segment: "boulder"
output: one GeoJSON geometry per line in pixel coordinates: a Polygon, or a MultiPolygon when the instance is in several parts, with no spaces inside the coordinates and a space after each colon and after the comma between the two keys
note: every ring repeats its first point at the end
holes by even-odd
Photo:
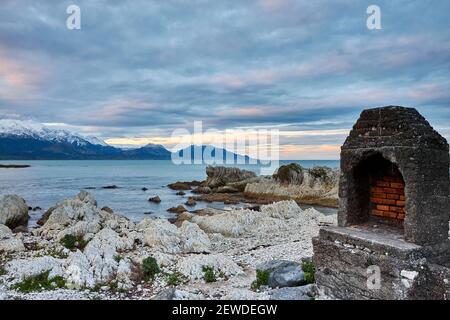
{"type": "Polygon", "coordinates": [[[83,252],[91,266],[90,270],[92,273],[96,282],[101,283],[107,282],[112,279],[117,271],[118,263],[115,258],[118,254],[118,251],[129,250],[133,248],[134,240],[126,237],[122,237],[110,228],[104,228],[94,236],[94,238],[88,243],[83,252]]]}
{"type": "Polygon", "coordinates": [[[161,201],[160,197],[159,196],[155,196],[148,199],[150,200],[147,201],[155,203],[160,203],[161,201]]]}
{"type": "Polygon", "coordinates": [[[169,212],[174,213],[179,213],[177,214],[182,213],[188,211],[184,206],[180,205],[176,207],[172,207],[166,210],[169,212]]]}
{"type": "Polygon", "coordinates": [[[143,231],[143,235],[144,243],[149,246],[162,251],[166,253],[177,253],[181,252],[181,238],[178,232],[178,228],[165,219],[145,219],[137,225],[137,229],[143,231]]]}
{"type": "Polygon", "coordinates": [[[185,205],[190,206],[195,206],[197,204],[195,200],[191,197],[189,197],[185,204],[185,205]]]}
{"type": "Polygon", "coordinates": [[[209,187],[200,186],[198,187],[192,191],[193,193],[200,194],[208,194],[212,193],[212,189],[209,187]]]}
{"type": "Polygon", "coordinates": [[[179,196],[184,196],[186,193],[182,191],[180,191],[175,194],[179,196]]]}
{"type": "Polygon", "coordinates": [[[301,285],[305,283],[304,274],[299,263],[295,265],[293,264],[289,265],[275,269],[269,274],[268,285],[273,288],[293,287],[301,285]]]}
{"type": "Polygon", "coordinates": [[[216,167],[208,166],[206,169],[207,178],[205,182],[205,186],[212,188],[217,188],[225,185],[229,183],[241,181],[256,177],[256,175],[253,171],[242,170],[238,168],[226,167],[216,167]]]}
{"type": "Polygon", "coordinates": [[[0,223],[5,225],[12,229],[18,226],[27,224],[29,218],[28,211],[28,207],[24,199],[21,198],[16,195],[6,195],[1,197],[0,198],[0,223]]]}
{"type": "Polygon", "coordinates": [[[191,185],[187,182],[182,182],[178,181],[174,183],[168,185],[169,188],[173,190],[191,190],[191,185]]]}
{"type": "Polygon", "coordinates": [[[181,238],[181,243],[183,252],[188,253],[209,253],[211,244],[208,235],[195,224],[188,221],[184,221],[181,226],[178,230],[180,234],[181,238]]]}
{"type": "Polygon", "coordinates": [[[284,260],[273,260],[259,265],[255,268],[260,271],[264,271],[269,273],[268,285],[273,288],[277,288],[290,287],[298,286],[304,284],[304,274],[300,264],[296,262],[284,260]]]}
{"type": "Polygon", "coordinates": [[[64,260],[55,258],[48,256],[44,256],[42,257],[33,258],[27,259],[18,259],[10,261],[6,263],[5,268],[9,275],[14,278],[18,280],[22,280],[27,277],[40,275],[45,272],[49,272],[49,277],[50,279],[56,276],[65,277],[65,269],[63,268],[64,260]]]}
{"type": "Polygon", "coordinates": [[[0,252],[9,253],[11,253],[25,251],[25,248],[23,243],[21,239],[15,238],[13,233],[7,226],[0,224],[0,252]]]}
{"type": "Polygon", "coordinates": [[[295,163],[291,163],[291,164],[280,166],[273,176],[274,180],[275,180],[281,183],[302,185],[303,180],[304,177],[303,172],[304,170],[299,164],[295,163]]]}

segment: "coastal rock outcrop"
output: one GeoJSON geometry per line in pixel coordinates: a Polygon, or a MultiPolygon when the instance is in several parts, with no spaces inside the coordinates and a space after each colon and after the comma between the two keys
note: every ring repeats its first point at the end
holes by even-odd
{"type": "Polygon", "coordinates": [[[28,222],[29,217],[28,212],[28,206],[25,201],[25,200],[16,195],[7,195],[0,197],[0,223],[5,225],[12,229],[19,226],[26,225],[28,222]]]}
{"type": "Polygon", "coordinates": [[[219,233],[225,236],[230,236],[235,237],[243,234],[247,232],[257,232],[261,228],[276,228],[283,220],[281,219],[288,219],[303,213],[303,209],[302,211],[295,201],[284,201],[273,204],[261,206],[259,211],[255,211],[247,209],[241,209],[228,211],[223,213],[211,216],[194,216],[191,221],[198,224],[200,228],[210,233],[219,233]]]}
{"type": "Polygon", "coordinates": [[[296,164],[289,165],[280,167],[275,173],[273,177],[261,179],[259,181],[246,184],[245,191],[245,196],[251,198],[264,198],[271,197],[278,200],[285,199],[291,199],[308,204],[314,204],[333,207],[337,207],[338,194],[339,170],[325,167],[316,167],[309,169],[305,169],[296,164]]]}
{"type": "Polygon", "coordinates": [[[230,183],[243,181],[249,179],[257,177],[254,172],[231,167],[214,167],[210,166],[206,168],[207,179],[203,185],[210,188],[216,188],[224,186],[230,183]]]}

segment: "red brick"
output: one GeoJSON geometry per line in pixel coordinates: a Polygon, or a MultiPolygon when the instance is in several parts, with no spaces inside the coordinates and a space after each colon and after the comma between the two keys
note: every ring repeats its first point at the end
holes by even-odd
{"type": "Polygon", "coordinates": [[[401,206],[405,206],[405,201],[396,201],[396,205],[401,206]]]}
{"type": "Polygon", "coordinates": [[[371,192],[376,193],[383,193],[385,192],[384,189],[385,188],[373,187],[371,188],[371,192]]]}
{"type": "Polygon", "coordinates": [[[399,213],[404,213],[404,209],[405,208],[401,207],[390,206],[390,211],[396,212],[399,213]]]}
{"type": "Polygon", "coordinates": [[[399,200],[405,201],[405,196],[404,195],[400,195],[399,198],[399,200]]]}
{"type": "Polygon", "coordinates": [[[376,184],[376,186],[381,187],[390,187],[390,183],[389,182],[381,181],[377,181],[376,184]]]}
{"type": "Polygon", "coordinates": [[[385,199],[372,197],[371,196],[370,201],[373,203],[379,204],[394,205],[396,204],[396,200],[385,199]]]}
{"type": "Polygon", "coordinates": [[[375,216],[383,217],[384,215],[384,211],[376,210],[371,210],[371,214],[375,216]]]}
{"type": "Polygon", "coordinates": [[[392,183],[391,181],[390,186],[390,187],[395,188],[402,189],[404,188],[404,184],[400,183],[392,183]]]}
{"type": "Polygon", "coordinates": [[[401,220],[404,220],[405,218],[405,214],[398,214],[397,218],[401,220]]]}
{"type": "Polygon", "coordinates": [[[400,195],[404,193],[404,190],[402,189],[386,188],[382,188],[383,190],[383,192],[391,194],[398,194],[400,195]]]}
{"type": "MultiPolygon", "coordinates": [[[[384,199],[387,198],[387,194],[383,193],[372,193],[371,196],[375,198],[380,198],[384,199]]],[[[397,198],[396,199],[397,201],[397,198]]]]}
{"type": "Polygon", "coordinates": [[[395,219],[397,218],[398,214],[395,212],[386,211],[385,213],[384,211],[384,217],[395,219]]]}
{"type": "Polygon", "coordinates": [[[386,194],[386,198],[388,199],[399,200],[401,196],[397,194],[386,194]]]}
{"type": "Polygon", "coordinates": [[[389,211],[390,209],[390,207],[386,205],[377,205],[376,208],[378,210],[385,211],[389,211]]]}

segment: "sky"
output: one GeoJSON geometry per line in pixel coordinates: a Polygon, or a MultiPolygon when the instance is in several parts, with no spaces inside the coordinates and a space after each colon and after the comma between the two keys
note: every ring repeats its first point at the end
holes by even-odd
{"type": "Polygon", "coordinates": [[[30,119],[58,128],[63,128],[89,135],[95,135],[113,145],[143,145],[147,143],[161,143],[168,147],[176,144],[172,135],[178,128],[193,131],[194,121],[202,121],[203,129],[214,129],[216,135],[243,130],[276,129],[280,132],[281,159],[338,159],[340,146],[363,109],[387,105],[415,106],[443,136],[450,139],[450,1],[426,0],[409,1],[301,0],[169,0],[165,1],[73,0],[2,0],[0,11],[0,119],[30,119]],[[81,30],[70,30],[66,27],[67,7],[73,3],[81,8],[81,30]],[[369,30],[366,25],[368,6],[374,4],[381,8],[381,30],[369,30]]]}

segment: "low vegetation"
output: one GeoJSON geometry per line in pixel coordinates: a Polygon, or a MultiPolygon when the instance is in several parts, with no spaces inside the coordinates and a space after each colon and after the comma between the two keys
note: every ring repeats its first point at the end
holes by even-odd
{"type": "Polygon", "coordinates": [[[76,249],[83,250],[87,244],[88,242],[84,240],[82,236],[76,236],[69,234],[67,234],[62,238],[61,243],[64,247],[70,250],[75,251],[76,249]]]}
{"type": "Polygon", "coordinates": [[[206,283],[210,283],[218,281],[217,280],[216,275],[213,267],[208,266],[204,266],[203,269],[204,275],[204,279],[206,283]]]}
{"type": "Polygon", "coordinates": [[[66,286],[65,280],[61,276],[56,276],[52,278],[49,278],[50,271],[47,271],[38,275],[25,278],[24,280],[20,282],[13,285],[12,288],[23,293],[37,292],[42,291],[54,290],[56,289],[65,288],[66,286]]]}
{"type": "Polygon", "coordinates": [[[0,276],[6,275],[7,273],[7,272],[3,266],[0,266],[0,276]]]}
{"type": "Polygon", "coordinates": [[[256,279],[257,280],[253,281],[252,286],[251,285],[252,290],[258,290],[260,287],[268,284],[269,276],[270,273],[268,271],[258,270],[257,271],[256,275],[256,279]]]}
{"type": "Polygon", "coordinates": [[[302,265],[302,269],[304,273],[305,277],[305,280],[306,284],[311,284],[315,282],[315,267],[312,261],[303,261],[302,265]]]}
{"type": "Polygon", "coordinates": [[[167,278],[166,279],[167,285],[174,286],[176,286],[184,282],[185,282],[185,280],[182,274],[178,272],[174,272],[174,273],[167,274],[167,278]]]}
{"type": "Polygon", "coordinates": [[[144,259],[142,263],[142,270],[143,278],[146,282],[153,281],[156,275],[161,272],[161,271],[157,263],[156,259],[152,257],[147,257],[149,258],[144,259]]]}

